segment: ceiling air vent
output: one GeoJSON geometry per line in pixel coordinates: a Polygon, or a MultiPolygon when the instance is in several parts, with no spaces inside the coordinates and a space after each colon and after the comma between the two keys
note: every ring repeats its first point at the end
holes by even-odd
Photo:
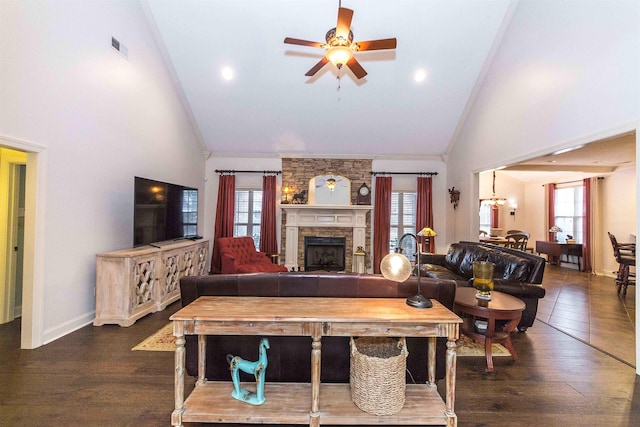
{"type": "Polygon", "coordinates": [[[128,57],[128,49],[118,40],[114,37],[112,37],[111,40],[111,46],[122,55],[126,58],[128,57]]]}

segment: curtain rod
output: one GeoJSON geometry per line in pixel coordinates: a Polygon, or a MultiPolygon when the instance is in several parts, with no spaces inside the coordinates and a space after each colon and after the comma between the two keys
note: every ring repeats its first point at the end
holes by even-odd
{"type": "Polygon", "coordinates": [[[271,174],[275,174],[277,175],[282,173],[282,171],[270,170],[261,170],[263,171],[255,170],[220,170],[216,169],[215,172],[221,174],[225,174],[246,173],[254,173],[271,174]]]}
{"type": "MultiPolygon", "coordinates": [[[[583,183],[584,181],[584,179],[580,179],[576,180],[563,182],[555,182],[552,184],[559,185],[575,183],[583,183]]],[[[605,177],[599,176],[596,178],[600,180],[605,179],[605,177]]],[[[544,187],[546,184],[541,185],[544,187]]]]}
{"type": "Polygon", "coordinates": [[[427,175],[429,176],[438,175],[438,172],[383,172],[379,172],[371,171],[370,174],[375,176],[379,174],[384,175],[427,175]]]}

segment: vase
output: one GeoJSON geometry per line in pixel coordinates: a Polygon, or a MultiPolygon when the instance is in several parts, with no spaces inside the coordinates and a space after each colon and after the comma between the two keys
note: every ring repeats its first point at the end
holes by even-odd
{"type": "Polygon", "coordinates": [[[494,287],[493,275],[494,271],[494,264],[486,261],[477,261],[473,263],[473,284],[477,291],[476,296],[477,299],[486,301],[491,300],[491,292],[494,287]]]}

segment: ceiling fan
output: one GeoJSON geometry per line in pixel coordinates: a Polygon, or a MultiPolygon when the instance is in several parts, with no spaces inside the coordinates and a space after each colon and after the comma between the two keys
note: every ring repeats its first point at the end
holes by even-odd
{"type": "Polygon", "coordinates": [[[283,43],[321,48],[326,50],[325,56],[313,67],[304,76],[313,76],[325,65],[329,62],[333,63],[339,70],[345,64],[359,80],[368,74],[354,56],[355,52],[390,49],[396,49],[396,38],[381,39],[377,40],[353,42],[353,34],[350,28],[353,14],[353,10],[345,8],[339,7],[336,27],[331,29],[325,35],[326,43],[315,42],[287,37],[284,39],[283,43]]]}

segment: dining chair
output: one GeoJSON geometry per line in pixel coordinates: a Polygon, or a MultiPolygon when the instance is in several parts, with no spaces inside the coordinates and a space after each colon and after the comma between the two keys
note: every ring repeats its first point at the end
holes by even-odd
{"type": "Polygon", "coordinates": [[[635,267],[635,243],[618,243],[615,235],[608,232],[609,237],[613,248],[614,256],[619,265],[615,282],[617,286],[618,295],[626,296],[628,285],[635,285],[635,272],[630,271],[630,267],[635,267]]]}
{"type": "Polygon", "coordinates": [[[529,237],[529,233],[524,233],[516,233],[508,234],[504,237],[508,240],[507,241],[504,246],[510,248],[517,249],[523,251],[527,251],[527,245],[529,237]]]}

